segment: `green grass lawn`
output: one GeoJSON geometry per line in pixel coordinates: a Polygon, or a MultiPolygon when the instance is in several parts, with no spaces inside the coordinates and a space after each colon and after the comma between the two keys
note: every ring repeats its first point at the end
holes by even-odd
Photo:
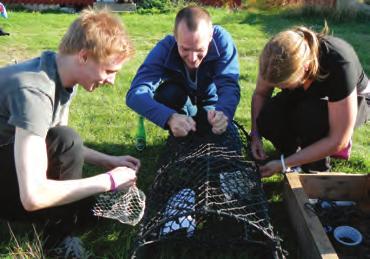
{"type": "MultiPolygon", "coordinates": [[[[139,175],[138,186],[145,191],[155,177],[155,165],[167,133],[146,120],[147,140],[147,148],[142,152],[136,151],[134,146],[137,117],[125,104],[125,95],[137,69],[156,42],[171,31],[175,13],[168,14],[144,15],[126,13],[120,15],[127,28],[136,48],[136,56],[125,65],[119,74],[115,87],[103,87],[91,94],[80,89],[71,107],[70,123],[82,136],[86,145],[111,154],[131,154],[141,159],[142,165],[139,175]]],[[[275,33],[288,27],[296,25],[306,25],[320,30],[324,23],[324,18],[319,16],[291,15],[276,11],[243,10],[234,12],[223,9],[210,9],[215,24],[220,24],[231,33],[238,48],[241,71],[241,101],[236,113],[236,118],[246,129],[250,129],[250,100],[256,81],[258,56],[266,41],[275,33]]],[[[76,15],[57,13],[15,12],[8,10],[9,19],[0,19],[0,26],[11,35],[7,37],[0,37],[0,66],[37,56],[44,50],[56,50],[59,41],[69,25],[76,15]]],[[[127,226],[111,221],[104,221],[96,228],[80,233],[86,245],[93,253],[95,258],[128,258],[136,228],[127,226]]],[[[367,74],[370,75],[370,23],[369,19],[346,19],[342,21],[327,19],[332,34],[343,38],[352,44],[357,52],[367,74]]],[[[290,254],[289,258],[299,258],[294,234],[288,222],[288,216],[281,201],[282,176],[275,176],[263,181],[266,192],[271,203],[273,223],[284,241],[283,246],[290,254]]],[[[334,161],[333,171],[356,173],[370,173],[370,126],[366,125],[357,130],[354,137],[353,155],[349,161],[334,161]]],[[[33,232],[32,228],[15,224],[11,225],[15,238],[11,236],[7,223],[0,221],[0,258],[12,258],[16,253],[31,250],[36,241],[23,233],[33,232]]],[[[100,168],[86,166],[86,175],[103,172],[100,168]]],[[[270,144],[266,143],[270,153],[272,149],[270,144]]]]}

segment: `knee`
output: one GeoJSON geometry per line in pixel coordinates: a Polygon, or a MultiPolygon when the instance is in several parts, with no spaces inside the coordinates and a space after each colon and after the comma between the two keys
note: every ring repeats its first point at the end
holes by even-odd
{"type": "Polygon", "coordinates": [[[259,133],[263,136],[268,139],[273,135],[278,134],[284,130],[286,126],[285,124],[286,118],[283,111],[281,107],[278,107],[274,105],[266,104],[262,109],[256,120],[259,133]]]}
{"type": "Polygon", "coordinates": [[[301,103],[297,106],[295,118],[297,119],[297,128],[299,135],[303,136],[310,135],[314,135],[318,137],[323,137],[328,133],[329,129],[329,123],[328,112],[327,101],[323,100],[310,100],[301,103]]]}
{"type": "Polygon", "coordinates": [[[159,86],[154,95],[154,99],[159,102],[177,111],[181,110],[185,104],[188,97],[187,92],[186,94],[185,86],[178,82],[168,81],[159,86]]]}
{"type": "Polygon", "coordinates": [[[46,139],[46,141],[48,148],[53,150],[58,153],[73,153],[77,157],[82,155],[82,151],[83,143],[81,138],[77,132],[73,129],[66,126],[57,126],[49,129],[46,139]]]}

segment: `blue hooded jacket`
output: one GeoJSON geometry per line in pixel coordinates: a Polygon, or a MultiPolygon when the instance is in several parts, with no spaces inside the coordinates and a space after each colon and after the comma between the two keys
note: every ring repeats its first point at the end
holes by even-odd
{"type": "MultiPolygon", "coordinates": [[[[131,85],[126,97],[126,104],[135,111],[163,128],[167,128],[167,122],[171,115],[177,112],[153,99],[154,93],[158,86],[167,80],[183,80],[187,82],[186,78],[185,65],[178,52],[178,47],[174,36],[168,35],[158,43],[151,51],[144,62],[140,67],[131,85]]],[[[201,100],[204,105],[223,112],[231,122],[240,99],[240,88],[238,83],[239,77],[239,67],[237,51],[230,35],[226,30],[219,26],[214,26],[213,34],[213,38],[209,46],[208,52],[198,69],[197,95],[201,100]]]]}

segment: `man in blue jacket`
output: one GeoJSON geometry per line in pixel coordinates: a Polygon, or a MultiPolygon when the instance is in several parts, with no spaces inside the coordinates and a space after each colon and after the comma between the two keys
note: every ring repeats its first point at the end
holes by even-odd
{"type": "Polygon", "coordinates": [[[175,19],[174,36],[168,35],[155,46],[139,69],[132,83],[126,99],[127,105],[138,113],[165,129],[169,129],[175,137],[184,137],[191,131],[211,131],[215,134],[221,134],[225,132],[233,117],[240,98],[240,88],[238,83],[239,75],[239,68],[237,51],[230,35],[226,30],[219,26],[213,26],[209,13],[204,9],[194,6],[181,9],[175,19]]]}

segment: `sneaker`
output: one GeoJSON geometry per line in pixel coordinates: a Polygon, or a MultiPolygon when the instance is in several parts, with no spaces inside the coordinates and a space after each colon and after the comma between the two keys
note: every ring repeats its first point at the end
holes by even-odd
{"type": "Polygon", "coordinates": [[[287,168],[287,173],[299,173],[303,172],[302,168],[299,166],[293,166],[295,167],[287,168]]]}
{"type": "Polygon", "coordinates": [[[70,258],[77,259],[86,259],[90,257],[91,255],[89,252],[84,249],[83,244],[80,238],[71,236],[67,236],[59,245],[57,248],[53,249],[53,252],[56,254],[57,258],[61,258],[70,259],[70,258]]]}
{"type": "Polygon", "coordinates": [[[324,157],[326,158],[306,164],[305,164],[301,166],[303,172],[306,173],[310,173],[325,172],[329,172],[331,168],[330,163],[330,157],[324,157]]]}
{"type": "Polygon", "coordinates": [[[352,145],[352,141],[351,139],[349,143],[348,143],[347,147],[332,155],[331,156],[331,157],[345,160],[348,160],[350,156],[351,152],[352,145]]]}

